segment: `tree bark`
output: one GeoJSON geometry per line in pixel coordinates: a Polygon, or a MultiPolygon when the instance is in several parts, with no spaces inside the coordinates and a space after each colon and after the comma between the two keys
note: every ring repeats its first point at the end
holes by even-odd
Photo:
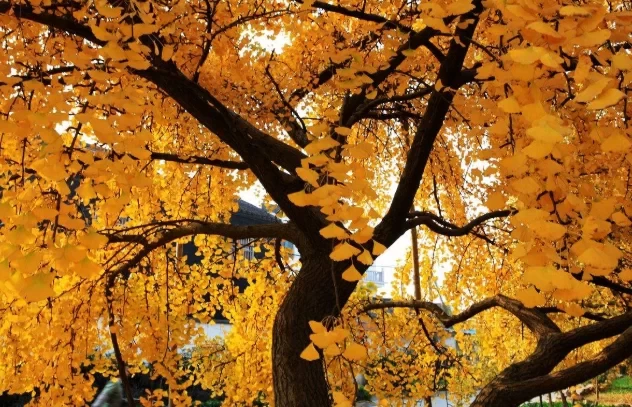
{"type": "Polygon", "coordinates": [[[565,407],[569,407],[566,396],[565,397],[564,391],[560,391],[560,397],[562,402],[562,406],[565,407]]]}
{"type": "Polygon", "coordinates": [[[328,317],[337,317],[340,311],[339,307],[343,307],[356,285],[340,279],[340,270],[334,267],[328,257],[328,251],[322,251],[317,255],[303,256],[301,270],[288,292],[276,316],[273,331],[273,374],[275,405],[279,407],[325,407],[331,405],[326,374],[321,360],[309,361],[300,358],[300,354],[310,342],[310,334],[309,321],[322,321],[328,317]]]}
{"type": "MultiPolygon", "coordinates": [[[[540,341],[535,352],[524,361],[516,363],[508,367],[482,389],[470,407],[515,407],[539,394],[558,391],[583,382],[603,373],[632,356],[632,348],[628,345],[632,340],[632,328],[626,318],[631,314],[625,314],[600,323],[596,323],[591,327],[597,327],[604,331],[606,327],[620,325],[625,331],[614,341],[593,358],[557,372],[550,373],[569,351],[564,345],[563,337],[569,338],[568,333],[555,335],[540,341]]],[[[586,336],[587,329],[580,332],[586,336]]],[[[573,333],[577,333],[582,328],[578,328],[573,333]]]]}

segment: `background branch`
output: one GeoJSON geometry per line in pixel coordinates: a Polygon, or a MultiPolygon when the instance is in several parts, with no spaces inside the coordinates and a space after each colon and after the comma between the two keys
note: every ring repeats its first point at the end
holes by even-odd
{"type": "Polygon", "coordinates": [[[371,310],[391,308],[401,308],[422,309],[430,312],[447,328],[466,321],[480,313],[495,307],[500,307],[510,312],[523,322],[536,336],[541,337],[551,334],[560,332],[559,327],[549,318],[543,313],[535,309],[531,309],[524,306],[521,302],[502,295],[496,295],[496,296],[485,299],[472,305],[460,313],[453,316],[448,315],[440,306],[432,302],[420,301],[396,301],[372,304],[368,304],[363,308],[363,312],[367,312],[371,310]]]}

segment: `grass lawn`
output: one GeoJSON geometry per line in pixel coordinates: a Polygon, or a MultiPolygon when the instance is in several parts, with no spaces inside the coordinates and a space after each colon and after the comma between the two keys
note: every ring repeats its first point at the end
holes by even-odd
{"type": "MultiPolygon", "coordinates": [[[[600,393],[599,398],[599,404],[610,405],[621,405],[623,404],[632,405],[632,378],[629,376],[622,376],[622,377],[615,379],[606,390],[600,393]]],[[[593,401],[596,400],[596,396],[592,394],[586,398],[593,401]]]]}
{"type": "MultiPolygon", "coordinates": [[[[611,407],[623,405],[628,405],[632,406],[632,377],[628,376],[623,376],[616,379],[610,384],[606,390],[602,391],[599,395],[599,400],[597,405],[596,394],[591,394],[586,396],[585,400],[578,402],[574,402],[569,399],[569,406],[573,406],[578,404],[584,407],[611,407]]],[[[552,406],[548,403],[548,399],[546,396],[542,398],[544,407],[563,407],[561,401],[554,402],[552,406]]],[[[540,402],[532,403],[524,403],[521,407],[540,407],[540,402]]]]}
{"type": "MultiPolygon", "coordinates": [[[[615,404],[604,402],[600,401],[598,405],[591,401],[587,401],[573,402],[572,400],[568,400],[568,406],[574,406],[579,405],[583,407],[615,407],[615,404]]],[[[527,403],[521,405],[521,407],[540,407],[540,402],[531,402],[527,403]]],[[[552,403],[552,407],[563,407],[562,401],[556,401],[552,403]]],[[[551,405],[548,401],[548,398],[543,398],[543,407],[551,407],[551,405]]]]}
{"type": "Polygon", "coordinates": [[[632,393],[632,378],[629,376],[623,376],[614,380],[609,387],[607,391],[609,393],[632,393]]]}

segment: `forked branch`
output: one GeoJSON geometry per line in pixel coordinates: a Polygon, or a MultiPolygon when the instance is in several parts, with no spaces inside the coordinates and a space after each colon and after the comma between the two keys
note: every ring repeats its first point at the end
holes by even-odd
{"type": "Polygon", "coordinates": [[[134,243],[141,244],[142,248],[128,261],[116,269],[111,271],[108,278],[108,285],[113,286],[114,281],[118,275],[124,275],[128,273],[153,251],[183,237],[198,235],[216,235],[234,239],[257,238],[279,238],[299,244],[299,233],[292,223],[279,223],[244,226],[238,226],[227,224],[198,221],[186,221],[181,225],[168,229],[152,239],[148,238],[142,234],[123,234],[111,233],[106,235],[111,243],[134,243]]]}
{"type": "Polygon", "coordinates": [[[501,210],[487,213],[478,217],[461,227],[459,227],[444,219],[436,215],[429,212],[413,212],[409,214],[410,219],[406,221],[406,230],[417,226],[424,225],[426,226],[434,232],[446,236],[463,236],[468,234],[476,227],[491,219],[507,217],[515,213],[515,211],[509,210],[501,210]]]}
{"type": "Polygon", "coordinates": [[[466,321],[483,312],[495,307],[500,307],[511,313],[527,326],[536,336],[541,337],[551,334],[560,333],[559,327],[549,318],[543,313],[535,309],[528,308],[518,301],[502,295],[496,295],[496,296],[485,299],[472,305],[459,314],[451,316],[446,313],[443,309],[436,304],[424,301],[400,301],[386,302],[366,305],[363,309],[364,312],[377,309],[396,308],[405,308],[426,310],[430,312],[447,328],[466,321]]]}

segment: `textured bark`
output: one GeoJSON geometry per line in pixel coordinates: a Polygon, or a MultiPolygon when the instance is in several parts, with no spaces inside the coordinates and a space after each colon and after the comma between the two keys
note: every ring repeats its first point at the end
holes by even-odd
{"type": "Polygon", "coordinates": [[[541,341],[534,353],[524,361],[510,366],[502,372],[491,382],[483,388],[470,407],[512,407],[517,406],[541,394],[558,391],[583,382],[603,373],[632,356],[632,349],[629,345],[632,341],[632,329],[625,319],[618,319],[626,326],[624,331],[613,343],[608,346],[594,358],[557,372],[550,373],[557,364],[569,353],[568,344],[564,339],[564,334],[558,334],[541,341]]]}
{"type": "Polygon", "coordinates": [[[320,360],[310,362],[300,358],[300,354],[310,342],[309,336],[311,332],[307,323],[312,320],[322,321],[328,317],[339,315],[339,308],[345,304],[355,285],[340,279],[340,270],[332,270],[332,263],[329,259],[326,250],[318,255],[306,256],[302,258],[302,268],[284,300],[276,316],[273,331],[273,374],[275,403],[276,407],[325,407],[331,405],[324,367],[320,360]]]}

